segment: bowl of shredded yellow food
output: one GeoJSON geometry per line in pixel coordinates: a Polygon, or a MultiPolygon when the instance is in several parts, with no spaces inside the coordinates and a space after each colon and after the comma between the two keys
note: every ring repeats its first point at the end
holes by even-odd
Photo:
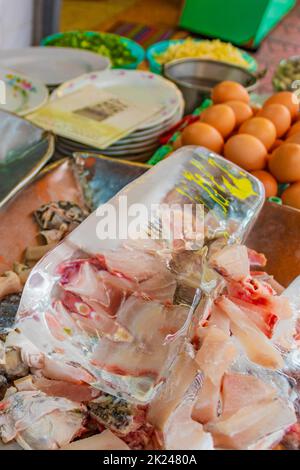
{"type": "Polygon", "coordinates": [[[167,63],[174,60],[186,58],[193,58],[210,59],[218,61],[227,62],[244,68],[252,72],[257,71],[257,63],[253,57],[240,49],[235,47],[230,43],[223,42],[217,39],[213,40],[202,40],[190,38],[185,39],[169,40],[159,42],[149,47],[146,54],[150,67],[151,72],[162,74],[163,66],[167,63]]]}

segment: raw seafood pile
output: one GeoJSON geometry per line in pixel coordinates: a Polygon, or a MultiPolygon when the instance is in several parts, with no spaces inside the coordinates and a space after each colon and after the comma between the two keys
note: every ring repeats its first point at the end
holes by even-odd
{"type": "Polygon", "coordinates": [[[35,221],[39,229],[37,236],[38,244],[26,247],[22,262],[14,262],[12,270],[4,272],[0,277],[0,335],[2,334],[13,325],[21,297],[21,292],[33,266],[62,239],[82,222],[88,216],[88,211],[69,201],[54,201],[42,206],[32,214],[35,221]]]}
{"type": "MultiPolygon", "coordinates": [[[[23,293],[15,327],[0,345],[0,355],[3,399],[0,405],[0,433],[4,443],[15,439],[23,448],[167,449],[270,448],[284,439],[284,446],[299,446],[296,410],[298,405],[296,382],[299,372],[297,341],[299,306],[292,286],[285,294],[271,277],[251,270],[250,265],[264,265],[265,258],[239,244],[249,229],[263,202],[262,189],[257,180],[226,161],[202,148],[188,147],[148,172],[123,191],[130,205],[142,198],[148,208],[156,203],[180,204],[192,203],[192,209],[205,208],[196,238],[190,237],[196,214],[189,213],[187,234],[182,239],[172,236],[156,240],[150,238],[126,241],[121,237],[108,237],[99,244],[97,210],[41,260],[30,275],[23,293]],[[65,415],[64,427],[53,425],[65,415]]],[[[160,233],[160,218],[143,222],[144,235],[151,226],[160,233]]],[[[111,206],[119,208],[121,193],[110,201],[111,206]]]]}
{"type": "Polygon", "coordinates": [[[104,390],[94,388],[91,373],[73,362],[68,365],[55,361],[55,354],[44,356],[18,329],[9,333],[0,351],[0,364],[8,381],[21,376],[26,377],[14,381],[0,404],[0,434],[4,443],[15,439],[25,449],[87,448],[100,449],[269,449],[281,442],[287,447],[299,448],[300,436],[296,413],[299,409],[296,378],[299,373],[299,307],[271,277],[261,271],[253,271],[253,266],[265,265],[265,257],[240,245],[226,245],[216,241],[209,244],[209,251],[164,253],[150,242],[141,246],[135,243],[91,258],[79,258],[60,265],[57,274],[58,282],[53,313],[45,316],[48,328],[56,341],[57,348],[64,348],[65,337],[72,337],[73,344],[84,339],[84,346],[88,345],[87,355],[110,382],[111,373],[119,377],[118,387],[125,389],[128,383],[138,391],[157,389],[155,394],[147,395],[147,403],[141,404],[130,396],[126,400],[104,390]],[[204,289],[204,281],[216,280],[216,289],[203,295],[200,304],[191,317],[189,307],[182,301],[195,295],[195,276],[204,289]]]}

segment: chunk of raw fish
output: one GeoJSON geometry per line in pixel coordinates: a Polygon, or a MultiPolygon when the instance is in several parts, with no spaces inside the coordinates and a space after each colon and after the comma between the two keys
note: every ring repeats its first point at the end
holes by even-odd
{"type": "Polygon", "coordinates": [[[222,385],[222,420],[236,413],[243,407],[253,405],[262,401],[271,399],[277,397],[277,390],[268,384],[254,376],[243,374],[239,374],[225,373],[222,385]]]}
{"type": "Polygon", "coordinates": [[[219,385],[221,378],[234,360],[237,355],[237,351],[229,336],[221,330],[213,326],[208,328],[205,334],[204,339],[199,351],[197,353],[195,359],[200,369],[203,373],[205,377],[209,378],[215,385],[219,385]]]}
{"type": "Polygon", "coordinates": [[[216,418],[217,414],[220,395],[221,381],[224,374],[227,371],[237,355],[237,351],[229,335],[216,327],[213,326],[206,329],[202,345],[196,355],[195,359],[201,371],[204,375],[204,383],[198,394],[193,410],[192,418],[202,423],[206,423],[216,418]]]}
{"type": "Polygon", "coordinates": [[[215,446],[221,448],[245,450],[267,435],[283,430],[287,429],[296,422],[295,412],[292,406],[286,401],[279,399],[267,400],[241,408],[234,414],[226,418],[220,417],[217,421],[210,423],[206,426],[207,431],[211,432],[213,436],[215,446]]]}
{"type": "Polygon", "coordinates": [[[86,384],[75,384],[68,382],[60,380],[50,380],[44,377],[37,377],[33,376],[33,384],[37,389],[50,396],[57,397],[61,397],[65,398],[74,402],[88,402],[94,399],[100,395],[100,391],[86,384]]]}
{"type": "Polygon", "coordinates": [[[69,444],[81,431],[83,419],[81,414],[77,411],[68,411],[64,412],[56,410],[44,416],[43,416],[34,423],[16,434],[16,440],[21,447],[26,450],[57,450],[69,444]]]}
{"type": "Polygon", "coordinates": [[[63,450],[131,450],[124,441],[123,441],[109,430],[105,430],[100,434],[95,435],[91,437],[76,441],[64,447],[63,450]]]}
{"type": "Polygon", "coordinates": [[[202,385],[202,379],[198,375],[184,396],[182,401],[170,416],[165,425],[163,434],[164,438],[165,448],[168,450],[213,450],[213,442],[211,434],[205,432],[202,425],[192,419],[192,412],[195,402],[197,394],[202,385]]]}
{"type": "Polygon", "coordinates": [[[243,311],[229,299],[222,295],[216,302],[219,308],[230,318],[231,324],[231,329],[233,333],[239,340],[242,344],[250,360],[267,368],[280,369],[283,367],[284,363],[283,359],[280,353],[267,337],[251,322],[243,311]]]}
{"type": "Polygon", "coordinates": [[[135,252],[124,249],[120,249],[116,251],[104,252],[104,258],[108,271],[113,274],[121,276],[127,279],[139,282],[144,281],[157,274],[160,272],[166,271],[166,267],[160,258],[156,256],[141,252],[135,252]]]}
{"type": "Polygon", "coordinates": [[[187,351],[183,351],[177,359],[165,383],[161,387],[156,397],[151,402],[149,406],[147,418],[158,430],[163,431],[169,418],[182,401],[184,395],[197,374],[198,368],[196,363],[192,357],[187,351]]]}
{"type": "MultiPolygon", "coordinates": [[[[39,391],[24,391],[22,392],[17,392],[4,399],[0,404],[0,434],[3,442],[8,442],[16,438],[17,435],[30,428],[42,418],[54,412],[59,412],[66,417],[66,413],[70,412],[74,413],[76,411],[77,415],[80,419],[76,420],[77,424],[77,432],[80,428],[84,417],[84,406],[61,397],[51,397],[39,391]]],[[[73,419],[71,428],[73,429],[73,419]]]]}
{"type": "Polygon", "coordinates": [[[210,265],[218,271],[222,276],[231,278],[238,281],[246,278],[250,276],[250,266],[247,249],[244,245],[235,245],[231,246],[227,246],[213,254],[209,259],[210,265]]]}

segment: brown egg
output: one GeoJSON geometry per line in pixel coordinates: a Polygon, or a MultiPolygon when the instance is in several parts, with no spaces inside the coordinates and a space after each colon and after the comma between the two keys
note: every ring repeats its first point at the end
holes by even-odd
{"type": "Polygon", "coordinates": [[[269,150],[271,153],[277,148],[284,143],[284,141],[280,139],[276,139],[274,143],[270,149],[269,150]]]}
{"type": "Polygon", "coordinates": [[[264,107],[268,106],[270,104],[281,104],[285,106],[289,109],[291,116],[292,120],[296,119],[298,115],[299,111],[299,104],[297,96],[293,93],[288,91],[283,91],[278,93],[277,93],[272,96],[268,99],[266,101],[264,105],[264,107]]]}
{"type": "Polygon", "coordinates": [[[243,123],[239,129],[239,133],[252,135],[260,140],[265,146],[268,151],[274,143],[276,139],[276,129],[274,125],[270,120],[263,117],[253,117],[243,123]]]}
{"type": "Polygon", "coordinates": [[[267,152],[265,147],[260,140],[255,137],[251,135],[245,134],[239,134],[230,138],[226,143],[224,147],[224,155],[227,159],[240,166],[244,169],[249,171],[260,170],[264,168],[266,164],[266,156],[267,152]]]}
{"type": "Polygon", "coordinates": [[[271,157],[269,161],[269,168],[272,175],[276,178],[278,182],[285,183],[294,182],[300,180],[300,145],[293,143],[284,143],[273,152],[271,157]]]}
{"type": "Polygon", "coordinates": [[[236,126],[238,127],[245,121],[253,116],[253,112],[250,106],[244,102],[242,101],[232,100],[234,101],[229,101],[225,103],[226,105],[231,107],[235,115],[236,119],[236,126]]]}
{"type": "Polygon", "coordinates": [[[274,125],[276,129],[277,137],[281,137],[287,132],[291,125],[291,116],[289,110],[284,105],[273,103],[275,104],[270,104],[265,106],[257,113],[256,117],[263,117],[269,119],[274,125]]]}
{"type": "Polygon", "coordinates": [[[191,124],[184,129],[182,135],[182,145],[196,145],[205,147],[217,153],[221,153],[223,148],[224,142],[222,137],[220,133],[213,127],[208,124],[201,122],[196,122],[191,124]]]}
{"type": "Polygon", "coordinates": [[[300,122],[296,122],[290,129],[287,135],[287,138],[291,137],[291,136],[300,132],[300,122]]]}
{"type": "Polygon", "coordinates": [[[221,135],[225,138],[234,130],[236,124],[236,120],[234,111],[230,107],[225,104],[218,104],[210,107],[206,109],[201,113],[200,120],[212,126],[219,131],[221,135]]]}
{"type": "Polygon", "coordinates": [[[300,181],[297,182],[291,185],[282,193],[281,197],[284,204],[295,208],[300,209],[300,181]]]}
{"type": "Polygon", "coordinates": [[[300,145],[300,132],[296,133],[292,135],[285,140],[285,143],[295,143],[300,145]]]}
{"type": "Polygon", "coordinates": [[[228,102],[234,100],[242,101],[249,104],[250,99],[249,95],[246,89],[240,84],[236,82],[232,81],[223,81],[215,86],[212,91],[212,99],[215,104],[228,102]]]}
{"type": "Polygon", "coordinates": [[[265,190],[265,196],[266,198],[274,196],[276,196],[278,192],[278,185],[276,179],[268,172],[263,170],[259,170],[257,171],[253,171],[252,174],[261,181],[264,186],[265,190]]]}

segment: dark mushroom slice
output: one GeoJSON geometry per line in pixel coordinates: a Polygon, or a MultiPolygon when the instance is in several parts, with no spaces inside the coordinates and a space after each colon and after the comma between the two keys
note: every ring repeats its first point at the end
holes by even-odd
{"type": "Polygon", "coordinates": [[[74,223],[78,225],[89,215],[87,211],[83,209],[78,205],[72,202],[68,201],[59,201],[57,202],[52,202],[44,205],[34,212],[35,219],[39,226],[43,230],[50,230],[55,229],[60,231],[62,224],[68,224],[74,223]]]}

